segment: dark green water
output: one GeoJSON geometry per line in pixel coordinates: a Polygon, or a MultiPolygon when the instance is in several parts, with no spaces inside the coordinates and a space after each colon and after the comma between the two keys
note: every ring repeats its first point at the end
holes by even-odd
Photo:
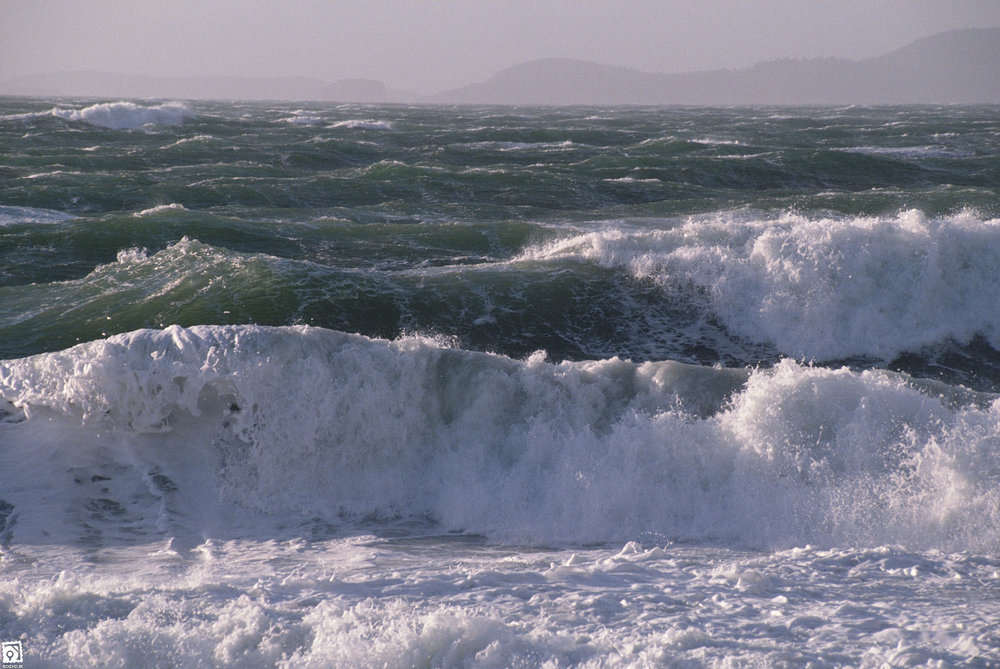
{"type": "Polygon", "coordinates": [[[884,366],[995,388],[1000,317],[995,272],[1000,263],[1000,122],[997,108],[804,108],[676,109],[375,107],[232,103],[94,105],[92,101],[3,99],[0,115],[0,357],[19,357],[135,329],[198,324],[306,324],[386,338],[414,332],[451,338],[459,347],[522,356],[543,348],[554,360],[620,357],[741,366],[791,357],[884,366]]]}

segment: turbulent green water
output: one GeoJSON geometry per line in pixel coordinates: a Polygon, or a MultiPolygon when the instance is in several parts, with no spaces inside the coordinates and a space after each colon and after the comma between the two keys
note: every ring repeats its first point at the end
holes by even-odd
{"type": "Polygon", "coordinates": [[[1000,111],[998,107],[657,109],[388,107],[1,99],[0,104],[0,640],[22,642],[26,666],[582,666],[998,666],[1000,659],[1000,111]]]}
{"type": "MultiPolygon", "coordinates": [[[[767,226],[789,216],[849,223],[871,218],[897,223],[902,211],[933,221],[964,215],[984,223],[997,216],[1000,188],[1000,134],[996,108],[579,109],[301,106],[283,104],[201,103],[194,106],[88,106],[83,102],[6,99],[0,109],[0,357],[18,357],[138,328],[222,323],[308,324],[390,338],[406,332],[452,336],[459,346],[520,356],[544,348],[552,359],[622,356],[638,360],[669,358],[706,363],[745,364],[790,355],[810,359],[897,358],[911,345],[873,347],[857,341],[833,352],[774,341],[774,337],[726,320],[711,300],[761,302],[765,297],[721,287],[727,273],[705,279],[658,256],[714,246],[742,255],[767,226]],[[567,237],[614,232],[633,240],[623,246],[547,257],[531,251],[567,237]],[[696,231],[667,248],[648,235],[676,231],[694,221],[717,230],[713,240],[696,231]]],[[[974,343],[978,354],[1000,320],[995,310],[981,327],[960,329],[916,346],[974,343]]],[[[817,249],[815,260],[829,268],[849,249],[817,249]]],[[[874,300],[897,299],[866,282],[874,300]]],[[[850,290],[850,286],[816,283],[805,289],[850,290]]],[[[810,323],[816,332],[837,323],[810,323]]]]}

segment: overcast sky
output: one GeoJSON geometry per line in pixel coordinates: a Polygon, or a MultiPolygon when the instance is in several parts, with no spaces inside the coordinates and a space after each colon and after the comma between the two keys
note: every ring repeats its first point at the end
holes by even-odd
{"type": "Polygon", "coordinates": [[[350,0],[0,0],[0,78],[72,70],[93,70],[167,76],[217,75],[304,76],[330,81],[354,77],[380,79],[390,86],[428,94],[482,80],[513,64],[541,57],[568,57],[661,72],[747,67],[772,58],[836,56],[858,59],[887,52],[926,35],[957,28],[1000,26],[1000,2],[993,0],[490,0],[350,0]]]}

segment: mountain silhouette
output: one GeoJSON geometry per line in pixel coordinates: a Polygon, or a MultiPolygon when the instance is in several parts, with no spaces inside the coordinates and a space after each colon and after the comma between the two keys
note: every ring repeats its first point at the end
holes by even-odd
{"type": "Polygon", "coordinates": [[[617,105],[627,104],[648,105],[679,104],[706,105],[772,104],[944,104],[1000,103],[1000,28],[949,31],[923,38],[890,53],[861,60],[837,58],[771,60],[743,70],[720,70],[674,74],[649,73],[627,68],[567,59],[540,59],[516,65],[503,71],[487,81],[444,92],[430,98],[435,102],[468,104],[617,105]]]}

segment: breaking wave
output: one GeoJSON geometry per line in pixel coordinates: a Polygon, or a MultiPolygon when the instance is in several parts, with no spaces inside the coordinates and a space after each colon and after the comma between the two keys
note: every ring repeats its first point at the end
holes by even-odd
{"type": "Polygon", "coordinates": [[[388,341],[308,327],[202,326],[187,328],[132,332],[56,352],[0,363],[0,393],[9,403],[0,427],[9,446],[0,459],[0,487],[18,522],[13,534],[20,542],[51,541],[60,523],[49,514],[95,503],[55,491],[84,490],[63,479],[101,480],[103,505],[134,521],[133,537],[199,531],[238,508],[264,526],[273,518],[324,518],[339,522],[420,518],[449,530],[486,535],[498,541],[592,543],[647,536],[665,540],[715,540],[757,546],[897,544],[917,548],[996,550],[1000,545],[1000,404],[992,396],[889,372],[815,368],[786,360],[768,370],[725,370],[666,361],[637,364],[617,359],[551,364],[541,352],[524,360],[454,349],[439,341],[416,337],[388,341]],[[56,498],[38,505],[41,492],[56,498]]]}
{"type": "Polygon", "coordinates": [[[138,128],[148,125],[174,125],[179,124],[195,116],[193,110],[183,103],[171,102],[153,106],[144,106],[126,101],[96,104],[80,109],[65,109],[57,107],[51,110],[51,115],[68,121],[81,122],[98,127],[117,130],[138,128]]]}
{"type": "Polygon", "coordinates": [[[887,360],[901,353],[951,341],[966,343],[977,335],[986,338],[994,348],[1000,348],[1000,293],[996,289],[996,267],[1000,266],[1000,219],[986,219],[970,211],[934,218],[913,209],[890,217],[819,217],[788,213],[774,219],[739,213],[694,217],[667,229],[650,229],[621,222],[527,248],[518,259],[525,261],[573,260],[626,269],[636,277],[654,280],[671,289],[699,292],[730,332],[751,341],[771,343],[784,355],[819,360],[838,360],[862,355],[887,360]]]}

